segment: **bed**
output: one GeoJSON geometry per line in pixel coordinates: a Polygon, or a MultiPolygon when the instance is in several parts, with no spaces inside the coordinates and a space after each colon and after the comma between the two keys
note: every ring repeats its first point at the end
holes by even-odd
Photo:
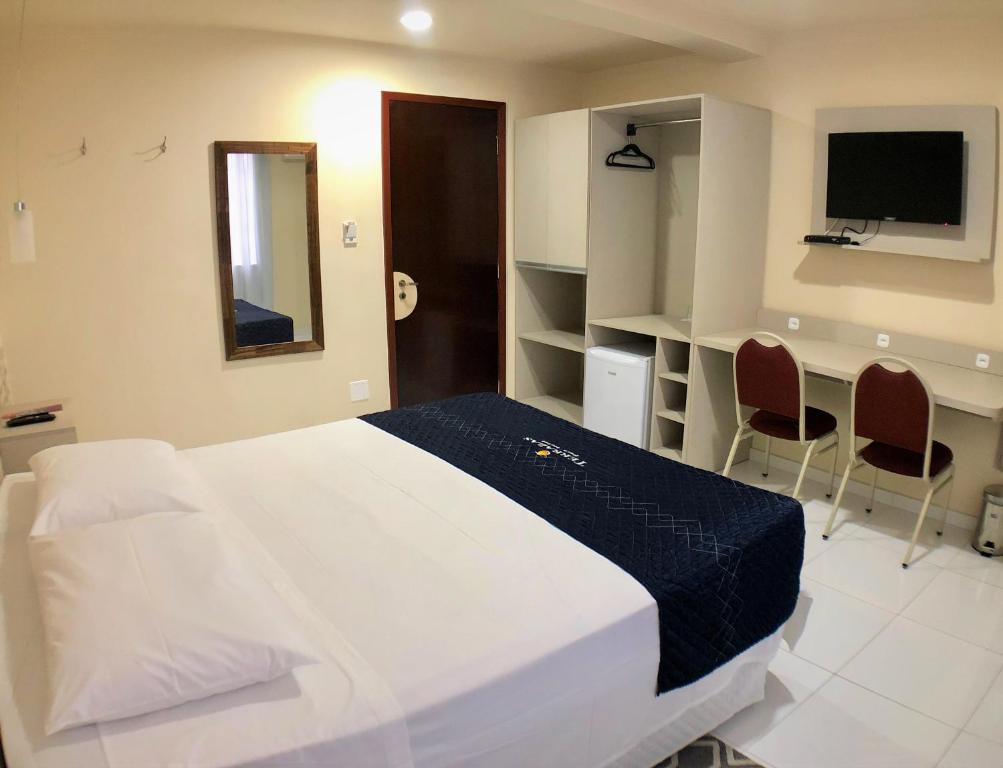
{"type": "MultiPolygon", "coordinates": [[[[762,696],[767,665],[779,646],[783,621],[793,611],[803,550],[803,515],[797,502],[659,458],[494,395],[474,396],[180,453],[260,554],[261,564],[326,639],[330,662],[295,670],[290,680],[279,680],[141,717],[79,728],[46,739],[40,728],[44,681],[38,613],[23,543],[34,514],[34,477],[11,475],[0,485],[2,624],[0,727],[10,768],[134,768],[138,765],[294,765],[390,768],[652,766],[762,696]],[[605,494],[605,510],[639,512],[663,535],[669,518],[678,523],[676,537],[694,544],[718,536],[702,581],[714,596],[735,653],[686,684],[663,686],[665,606],[629,571],[577,540],[582,528],[613,532],[574,499],[605,494]],[[752,605],[774,616],[749,634],[737,629],[752,605]],[[760,582],[762,565],[745,574],[741,564],[773,560],[771,582],[760,582]],[[718,561],[726,555],[739,581],[723,579],[718,561]]],[[[720,635],[722,627],[705,627],[686,636],[720,635]]]]}
{"type": "Polygon", "coordinates": [[[234,305],[236,332],[236,343],[238,347],[254,346],[290,342],[294,339],[293,319],[288,316],[256,305],[242,299],[234,299],[234,305]]]}

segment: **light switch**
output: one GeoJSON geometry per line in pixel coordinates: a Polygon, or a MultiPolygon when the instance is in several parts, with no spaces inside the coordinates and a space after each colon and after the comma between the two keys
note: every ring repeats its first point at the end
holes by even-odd
{"type": "Polygon", "coordinates": [[[888,348],[890,344],[890,337],[888,334],[878,333],[876,343],[879,348],[888,348]]]}
{"type": "Polygon", "coordinates": [[[990,356],[985,353],[978,353],[976,359],[976,367],[983,369],[988,369],[990,365],[990,356]]]}
{"type": "Polygon", "coordinates": [[[345,247],[355,247],[358,243],[358,226],[355,220],[343,221],[343,243],[345,247]]]}
{"type": "Polygon", "coordinates": [[[350,397],[352,402],[358,402],[368,400],[370,396],[368,379],[350,382],[350,397]]]}

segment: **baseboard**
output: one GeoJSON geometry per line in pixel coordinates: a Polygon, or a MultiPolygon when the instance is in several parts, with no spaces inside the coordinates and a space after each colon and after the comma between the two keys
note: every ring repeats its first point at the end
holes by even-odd
{"type": "MultiPolygon", "coordinates": [[[[875,496],[875,500],[889,506],[904,510],[917,515],[922,507],[922,501],[905,495],[882,489],[878,487],[875,496]]],[[[978,520],[972,516],[949,509],[947,520],[949,524],[967,530],[974,530],[978,520]]],[[[799,462],[774,455],[770,459],[771,468],[779,469],[797,476],[802,466],[799,462]]],[[[847,492],[866,498],[870,495],[870,484],[851,479],[847,487],[847,492]]],[[[805,476],[809,479],[825,484],[829,482],[829,471],[810,466],[805,476]]],[[[753,448],[750,452],[750,460],[765,465],[765,451],[753,448]]],[[[842,474],[837,472],[836,480],[837,488],[842,474]]],[[[935,514],[939,515],[939,509],[934,501],[934,507],[938,510],[935,514]]]]}

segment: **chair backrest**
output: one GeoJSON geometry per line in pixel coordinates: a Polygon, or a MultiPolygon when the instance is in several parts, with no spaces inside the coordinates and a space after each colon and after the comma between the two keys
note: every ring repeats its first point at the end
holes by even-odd
{"type": "Polygon", "coordinates": [[[800,439],[804,443],[804,374],[802,365],[786,342],[779,335],[763,332],[757,332],[743,341],[734,355],[734,369],[737,417],[739,424],[743,423],[741,407],[745,406],[764,410],[798,420],[800,439]]]}
{"type": "MultiPolygon", "coordinates": [[[[925,455],[924,478],[929,478],[935,402],[930,387],[914,367],[906,361],[892,357],[882,357],[869,362],[862,367],[854,381],[852,395],[852,424],[853,436],[868,439],[925,455]],[[902,370],[890,370],[889,364],[902,370]]],[[[851,451],[855,444],[851,441],[851,451]]]]}

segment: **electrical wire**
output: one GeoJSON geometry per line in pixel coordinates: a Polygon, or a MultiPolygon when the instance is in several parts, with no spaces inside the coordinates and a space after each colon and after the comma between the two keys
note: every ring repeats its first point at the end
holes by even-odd
{"type": "Polygon", "coordinates": [[[880,231],[882,221],[878,219],[877,223],[877,227],[874,233],[872,234],[865,240],[860,241],[861,246],[862,245],[875,238],[880,231]]]}
{"type": "Polygon", "coordinates": [[[859,231],[855,229],[851,226],[847,225],[842,228],[840,236],[845,236],[846,231],[848,230],[858,235],[862,235],[865,234],[870,220],[865,220],[863,228],[859,231]]]}
{"type": "Polygon", "coordinates": [[[826,235],[830,234],[836,227],[842,219],[840,218],[836,218],[833,223],[823,234],[826,235]]]}
{"type": "Polygon", "coordinates": [[[17,201],[21,200],[20,167],[21,104],[22,100],[21,94],[22,90],[21,83],[22,79],[23,47],[24,31],[27,0],[21,0],[15,76],[15,105],[14,138],[15,191],[17,201]]]}

